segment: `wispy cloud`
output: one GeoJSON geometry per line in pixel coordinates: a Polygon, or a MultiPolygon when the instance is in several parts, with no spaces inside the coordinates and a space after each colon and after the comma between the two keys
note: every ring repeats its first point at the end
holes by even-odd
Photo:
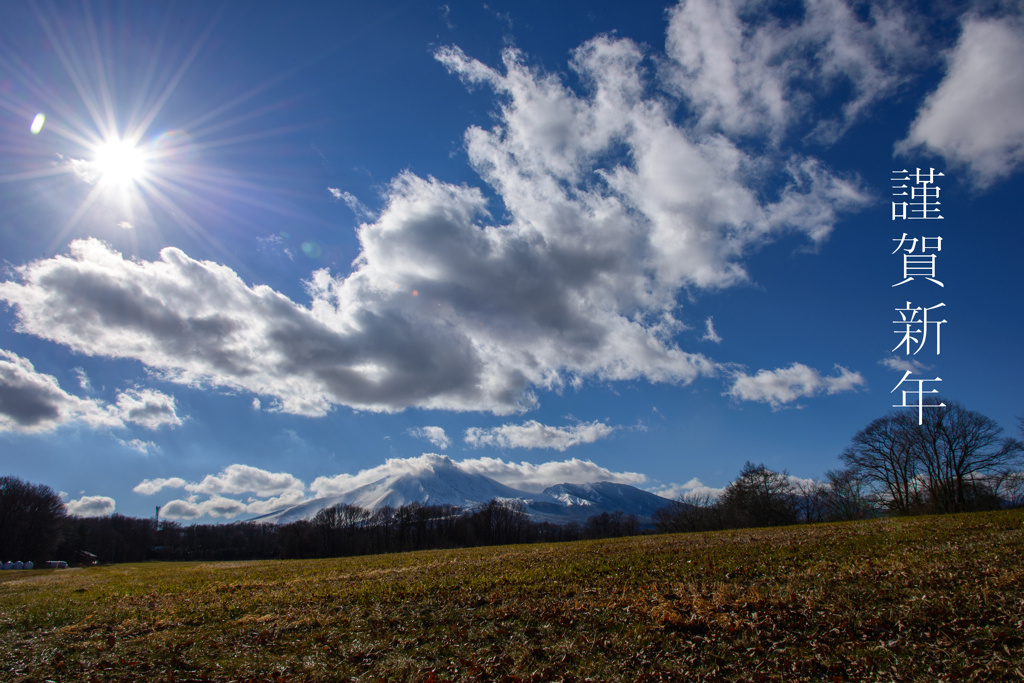
{"type": "Polygon", "coordinates": [[[327,190],[336,200],[343,201],[357,217],[362,218],[371,219],[375,217],[375,213],[363,204],[359,199],[349,192],[334,188],[327,187],[327,190]]]}
{"type": "Polygon", "coordinates": [[[713,325],[713,318],[709,316],[705,321],[706,332],[702,338],[702,341],[710,341],[716,343],[721,343],[722,339],[716,332],[713,325]]]}
{"type": "Polygon", "coordinates": [[[911,371],[912,372],[921,372],[926,370],[930,367],[914,359],[897,357],[889,357],[879,361],[879,364],[889,369],[901,372],[911,371]]]}
{"type": "Polygon", "coordinates": [[[118,439],[118,443],[125,447],[143,454],[148,455],[152,449],[152,451],[158,451],[159,447],[152,441],[145,441],[135,438],[128,441],[118,439]]]}

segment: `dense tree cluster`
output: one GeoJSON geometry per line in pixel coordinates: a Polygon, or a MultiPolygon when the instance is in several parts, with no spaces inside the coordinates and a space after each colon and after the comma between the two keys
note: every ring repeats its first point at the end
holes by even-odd
{"type": "Polygon", "coordinates": [[[0,562],[7,560],[31,561],[38,566],[50,558],[60,540],[61,524],[66,516],[66,511],[60,496],[49,487],[41,484],[34,485],[12,476],[0,477],[0,554],[0,562]]]}
{"type": "Polygon", "coordinates": [[[621,515],[606,515],[613,523],[599,520],[582,526],[574,522],[562,525],[545,522],[531,522],[520,501],[494,500],[469,512],[453,506],[412,504],[373,510],[342,504],[320,510],[312,519],[283,524],[248,522],[183,525],[174,521],[133,518],[118,514],[93,518],[69,517],[63,526],[64,539],[55,554],[75,562],[88,562],[93,555],[101,562],[133,562],[151,559],[178,560],[225,560],[334,557],[415,550],[533,542],[552,542],[635,533],[637,525],[621,515]]]}

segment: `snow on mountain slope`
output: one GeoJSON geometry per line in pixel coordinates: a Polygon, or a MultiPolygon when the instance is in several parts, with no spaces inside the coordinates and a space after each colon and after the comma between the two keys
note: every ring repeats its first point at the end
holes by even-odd
{"type": "Polygon", "coordinates": [[[369,509],[418,503],[426,505],[452,505],[467,509],[482,505],[493,499],[518,499],[524,503],[527,512],[534,521],[550,521],[554,522],[581,521],[596,513],[620,511],[647,519],[659,507],[668,504],[668,500],[631,486],[606,482],[583,484],[561,484],[550,487],[541,493],[530,493],[514,489],[484,475],[465,472],[447,456],[433,455],[422,459],[423,465],[415,471],[393,475],[338,495],[323,497],[257,517],[252,520],[284,524],[303,519],[312,519],[319,510],[343,503],[369,509]]]}
{"type": "Polygon", "coordinates": [[[642,517],[649,517],[655,510],[668,504],[669,500],[628,485],[609,482],[595,482],[597,483],[576,484],[566,483],[547,488],[542,492],[568,506],[579,505],[597,509],[597,514],[602,510],[621,510],[629,514],[635,514],[642,517]]]}

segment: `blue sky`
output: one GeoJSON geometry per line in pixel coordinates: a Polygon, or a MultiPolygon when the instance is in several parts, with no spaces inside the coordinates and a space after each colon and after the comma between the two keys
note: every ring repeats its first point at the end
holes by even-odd
{"type": "Polygon", "coordinates": [[[1011,429],[1021,410],[1019,197],[1024,196],[1024,26],[1017,6],[994,3],[690,2],[679,3],[303,3],[299,5],[7,4],[0,11],[0,461],[3,472],[53,486],[77,513],[151,515],[155,504],[179,520],[236,520],[422,465],[422,453],[444,453],[467,468],[529,490],[567,481],[618,480],[668,495],[724,487],[749,459],[803,478],[821,478],[856,432],[902,399],[893,389],[907,373],[1011,429]],[[936,169],[943,220],[892,220],[893,170],[936,169]],[[899,311],[906,303],[929,310],[928,338],[896,351],[899,311]],[[934,277],[904,283],[904,256],[934,256],[934,277]]]}

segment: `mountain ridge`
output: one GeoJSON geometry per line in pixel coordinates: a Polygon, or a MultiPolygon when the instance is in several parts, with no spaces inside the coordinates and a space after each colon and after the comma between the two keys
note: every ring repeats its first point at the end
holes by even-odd
{"type": "Polygon", "coordinates": [[[647,523],[656,509],[668,504],[670,500],[629,485],[611,482],[565,483],[550,486],[538,493],[513,488],[483,474],[466,472],[445,455],[426,460],[416,471],[396,473],[342,493],[317,498],[255,517],[248,520],[284,524],[313,518],[319,510],[340,504],[353,505],[371,510],[417,503],[428,505],[452,505],[469,511],[495,499],[521,501],[531,521],[562,523],[574,521],[581,522],[593,515],[618,512],[635,515],[647,523]]]}

